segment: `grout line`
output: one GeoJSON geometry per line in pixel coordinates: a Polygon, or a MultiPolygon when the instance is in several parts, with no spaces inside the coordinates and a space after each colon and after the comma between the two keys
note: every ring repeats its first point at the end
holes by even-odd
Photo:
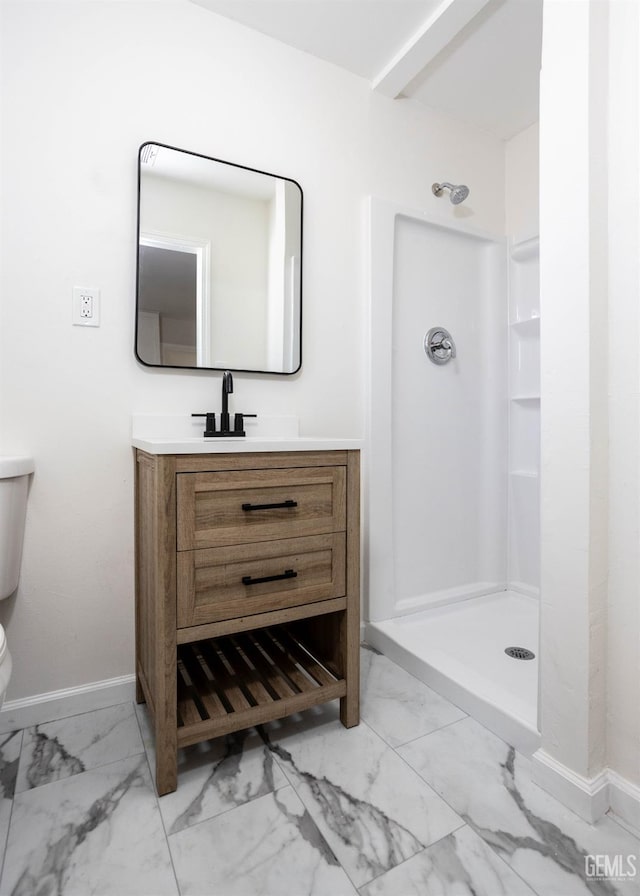
{"type": "Polygon", "coordinates": [[[607,817],[619,827],[634,838],[640,843],[640,829],[628,823],[618,815],[610,808],[603,817],[607,817]]]}
{"type": "MultiPolygon", "coordinates": [[[[466,715],[470,715],[449,697],[444,696],[436,688],[419,678],[412,672],[406,669],[394,660],[393,660],[383,652],[363,642],[360,646],[365,649],[384,658],[388,662],[392,664],[397,669],[409,676],[417,683],[442,700],[445,701],[466,715]]],[[[372,658],[371,665],[376,661],[372,658]]],[[[409,648],[404,648],[403,645],[398,645],[407,650],[409,648]]]]}
{"type": "Polygon", "coordinates": [[[389,868],[362,884],[359,891],[368,886],[373,882],[379,880],[407,863],[420,856],[450,836],[466,827],[472,827],[461,819],[461,824],[457,827],[443,835],[417,852],[389,868]]]}
{"type": "Polygon", "coordinates": [[[278,793],[289,787],[298,795],[293,784],[287,783],[281,787],[269,792],[261,794],[236,805],[231,806],[216,814],[206,818],[201,819],[192,824],[186,826],[180,830],[166,835],[169,842],[172,837],[179,836],[210,822],[215,821],[222,818],[228,814],[249,805],[269,797],[273,797],[278,793]]]}
{"type": "MultiPolygon", "coordinates": [[[[120,700],[110,704],[92,709],[86,709],[44,721],[25,725],[21,728],[15,730],[29,731],[38,728],[44,728],[45,726],[52,725],[85,715],[93,714],[107,711],[117,706],[121,706],[131,703],[131,700],[120,700]]],[[[8,731],[0,732],[0,738],[5,734],[11,733],[8,731]]]]}
{"type": "Polygon", "coordinates": [[[16,794],[15,785],[17,785],[20,764],[24,742],[24,729],[19,729],[15,733],[20,735],[20,746],[18,754],[18,764],[16,770],[16,780],[14,786],[14,792],[11,801],[11,805],[7,827],[6,836],[2,853],[2,861],[0,865],[0,884],[1,886],[4,873],[12,821],[13,815],[14,805],[16,794]]]}
{"type": "Polygon", "coordinates": [[[156,807],[160,822],[165,838],[165,843],[179,896],[182,892],[178,878],[171,849],[164,819],[159,802],[160,798],[157,793],[154,770],[152,769],[149,754],[146,748],[144,734],[136,706],[146,706],[146,702],[141,704],[137,704],[133,700],[134,713],[140,736],[150,775],[152,792],[155,799],[156,807]]]}
{"type": "MultiPolygon", "coordinates": [[[[421,739],[429,736],[464,721],[471,716],[466,712],[465,715],[461,718],[453,720],[429,731],[412,738],[400,744],[394,746],[390,745],[396,752],[399,748],[407,746],[421,739]]],[[[464,709],[459,711],[464,712],[464,709]]]]}

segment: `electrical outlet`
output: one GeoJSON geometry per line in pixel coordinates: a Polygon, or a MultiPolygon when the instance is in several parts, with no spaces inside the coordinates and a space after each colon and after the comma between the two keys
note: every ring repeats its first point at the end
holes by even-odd
{"type": "Polygon", "coordinates": [[[80,317],[86,319],[91,319],[93,316],[93,294],[82,293],[80,297],[80,317]]]}
{"type": "Polygon", "coordinates": [[[100,326],[100,293],[99,289],[75,287],[73,290],[72,305],[72,324],[80,326],[89,326],[96,327],[100,326]]]}

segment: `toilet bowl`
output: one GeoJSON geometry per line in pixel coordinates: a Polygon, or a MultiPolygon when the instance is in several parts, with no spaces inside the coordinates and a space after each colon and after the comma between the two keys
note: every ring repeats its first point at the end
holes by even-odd
{"type": "Polygon", "coordinates": [[[0,708],[1,708],[11,675],[12,671],[12,658],[8,646],[5,633],[3,628],[0,624],[0,708]]]}
{"type": "MultiPolygon", "coordinates": [[[[0,599],[5,599],[15,592],[18,586],[23,544],[29,476],[34,471],[34,462],[31,457],[21,456],[0,456],[0,599]]],[[[4,630],[0,625],[0,708],[2,704],[12,670],[12,660],[4,630]]]]}

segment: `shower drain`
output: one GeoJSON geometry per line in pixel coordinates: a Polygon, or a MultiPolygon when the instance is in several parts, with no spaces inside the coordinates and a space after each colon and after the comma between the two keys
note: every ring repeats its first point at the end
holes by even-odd
{"type": "Polygon", "coordinates": [[[535,654],[527,648],[521,647],[509,647],[505,649],[505,653],[509,656],[516,659],[523,660],[531,660],[535,658],[535,654]]]}

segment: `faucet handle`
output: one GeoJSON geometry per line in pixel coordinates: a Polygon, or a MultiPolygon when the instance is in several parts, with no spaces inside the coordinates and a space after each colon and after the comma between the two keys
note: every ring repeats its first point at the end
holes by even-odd
{"type": "Polygon", "coordinates": [[[192,413],[191,416],[194,417],[205,417],[206,421],[204,435],[205,437],[209,437],[215,435],[216,429],[216,414],[211,412],[205,413],[192,413]]]}
{"type": "Polygon", "coordinates": [[[233,433],[239,435],[245,435],[244,428],[244,418],[248,417],[252,418],[256,418],[258,414],[234,413],[234,428],[233,433]]]}

